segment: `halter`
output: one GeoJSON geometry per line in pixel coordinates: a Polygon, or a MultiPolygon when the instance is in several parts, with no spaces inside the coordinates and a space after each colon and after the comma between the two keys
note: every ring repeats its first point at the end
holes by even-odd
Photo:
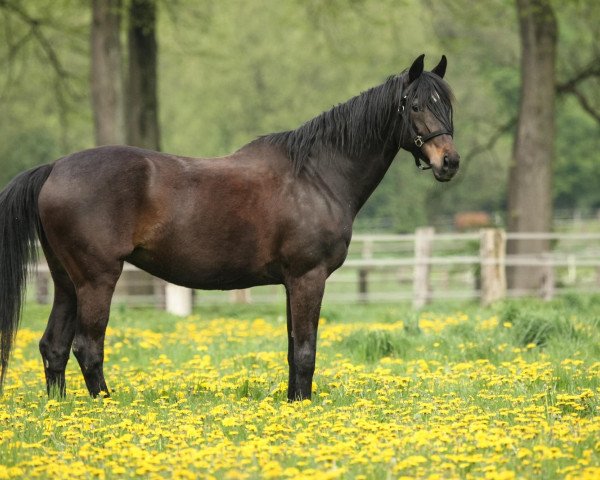
{"type": "MultiPolygon", "coordinates": [[[[425,135],[417,135],[413,138],[413,142],[415,146],[419,149],[427,142],[432,139],[438,136],[445,135],[453,136],[453,132],[446,130],[436,130],[438,131],[431,132],[425,135]]],[[[415,162],[416,167],[420,170],[427,170],[433,167],[429,164],[423,164],[422,162],[427,160],[420,156],[421,152],[422,151],[413,149],[409,151],[413,154],[415,162]]],[[[404,111],[407,97],[406,94],[402,99],[401,105],[399,109],[399,113],[404,111]]],[[[410,129],[414,132],[412,128],[410,129]]]]}
{"type": "MultiPolygon", "coordinates": [[[[413,139],[413,142],[418,149],[422,148],[423,144],[435,137],[443,135],[448,135],[453,136],[452,132],[445,130],[437,130],[439,131],[432,132],[424,136],[418,135],[413,139]]],[[[418,155],[421,153],[420,149],[417,154],[414,150],[411,152],[415,160],[415,163],[418,169],[423,170],[427,170],[433,167],[429,164],[424,166],[422,162],[424,159],[418,155]]]]}

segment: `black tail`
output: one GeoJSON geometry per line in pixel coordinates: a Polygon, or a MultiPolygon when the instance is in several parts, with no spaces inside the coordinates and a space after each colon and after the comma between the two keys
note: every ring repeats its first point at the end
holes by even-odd
{"type": "Polygon", "coordinates": [[[0,381],[0,392],[3,384],[11,350],[18,326],[20,316],[26,278],[29,265],[37,259],[36,236],[41,227],[38,211],[38,197],[41,189],[52,169],[52,165],[44,165],[24,172],[15,177],[0,194],[0,360],[1,364],[0,381]]]}

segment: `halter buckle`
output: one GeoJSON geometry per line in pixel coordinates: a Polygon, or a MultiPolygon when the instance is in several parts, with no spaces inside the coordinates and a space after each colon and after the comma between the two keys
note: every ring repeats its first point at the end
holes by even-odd
{"type": "Polygon", "coordinates": [[[414,140],[415,145],[419,148],[424,144],[424,142],[421,136],[416,136],[414,140]]]}

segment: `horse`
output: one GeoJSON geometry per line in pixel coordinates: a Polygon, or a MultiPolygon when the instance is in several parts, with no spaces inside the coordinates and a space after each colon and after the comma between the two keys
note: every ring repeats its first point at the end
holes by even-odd
{"type": "Polygon", "coordinates": [[[283,284],[286,292],[289,379],[287,397],[290,401],[310,399],[315,364],[318,322],[326,278],[344,263],[351,238],[353,221],[390,166],[400,149],[408,150],[421,170],[431,169],[436,180],[447,183],[457,172],[460,158],[453,143],[453,94],[443,79],[448,61],[444,55],[433,70],[424,72],[424,54],[420,56],[403,72],[304,123],[297,129],[260,136],[229,156],[214,158],[191,158],[126,146],[103,146],[74,153],[17,175],[0,194],[0,327],[1,389],[19,322],[28,267],[36,260],[38,238],[54,283],[54,299],[47,326],[39,343],[48,394],[66,395],[65,370],[71,349],[78,362],[91,397],[110,395],[103,373],[104,342],[114,288],[126,261],[166,281],[193,289],[240,289],[258,285],[283,284]]]}

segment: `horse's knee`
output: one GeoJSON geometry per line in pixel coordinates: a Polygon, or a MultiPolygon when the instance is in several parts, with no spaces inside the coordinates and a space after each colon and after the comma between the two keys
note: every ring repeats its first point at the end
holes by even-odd
{"type": "Polygon", "coordinates": [[[65,370],[68,361],[69,353],[69,349],[58,345],[55,345],[43,336],[39,343],[39,349],[43,359],[45,368],[49,370],[60,372],[65,370]]]}
{"type": "Polygon", "coordinates": [[[294,347],[294,364],[297,374],[302,375],[308,375],[312,376],[314,374],[315,366],[315,362],[316,352],[314,347],[313,347],[307,342],[306,344],[294,347]]]}

